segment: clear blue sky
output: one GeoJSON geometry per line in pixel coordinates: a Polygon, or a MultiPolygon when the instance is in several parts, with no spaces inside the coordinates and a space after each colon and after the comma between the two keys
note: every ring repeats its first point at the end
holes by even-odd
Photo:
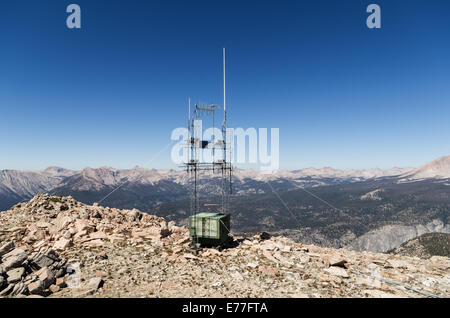
{"type": "Polygon", "coordinates": [[[283,169],[330,166],[342,169],[403,166],[416,166],[450,153],[450,1],[377,0],[305,1],[107,1],[93,0],[17,1],[2,2],[0,11],[0,169],[39,169],[54,165],[75,169],[104,166],[127,168],[137,165],[160,168],[171,167],[169,149],[148,165],[153,154],[168,143],[172,129],[186,124],[186,97],[191,96],[194,101],[222,103],[221,47],[227,47],[229,125],[233,127],[280,127],[280,164],[283,169]],[[380,4],[382,11],[382,29],[370,31],[366,26],[366,6],[371,3],[380,4]],[[66,5],[78,3],[82,10],[82,30],[71,30],[66,27],[66,5]]]}

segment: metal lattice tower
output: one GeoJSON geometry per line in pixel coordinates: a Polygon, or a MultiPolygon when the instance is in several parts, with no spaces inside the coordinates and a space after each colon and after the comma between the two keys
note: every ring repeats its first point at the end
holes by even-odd
{"type": "MultiPolygon", "coordinates": [[[[202,140],[202,132],[197,125],[199,121],[205,119],[212,124],[211,128],[215,128],[216,111],[222,107],[214,104],[205,106],[203,105],[195,104],[191,113],[191,101],[189,100],[188,137],[186,145],[187,149],[187,160],[182,167],[188,172],[190,188],[190,216],[194,216],[194,223],[197,224],[195,216],[201,212],[201,208],[199,204],[199,195],[198,191],[199,181],[199,174],[209,171],[213,174],[219,174],[221,178],[220,193],[221,198],[220,209],[220,213],[227,214],[229,207],[229,201],[232,190],[232,179],[231,148],[230,141],[227,135],[226,85],[225,47],[223,53],[223,120],[221,129],[222,135],[222,139],[217,139],[213,133],[211,140],[202,140]],[[203,160],[205,151],[209,151],[212,155],[211,160],[203,160]]],[[[193,239],[193,243],[198,243],[198,234],[194,232],[193,239]]],[[[202,226],[203,231],[206,227],[202,226]]]]}

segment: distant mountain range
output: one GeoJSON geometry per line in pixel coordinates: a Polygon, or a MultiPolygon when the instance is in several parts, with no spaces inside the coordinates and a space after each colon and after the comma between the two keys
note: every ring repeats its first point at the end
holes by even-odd
{"type": "MultiPolygon", "coordinates": [[[[146,169],[138,167],[130,169],[115,169],[110,167],[88,168],[78,171],[55,167],[50,167],[44,170],[36,171],[0,170],[0,211],[7,209],[17,202],[28,200],[39,192],[47,192],[57,195],[72,195],[75,199],[88,203],[98,202],[102,199],[102,204],[122,208],[138,208],[144,211],[164,202],[180,200],[187,197],[189,180],[186,171],[146,169]]],[[[233,175],[233,189],[234,195],[242,195],[272,193],[272,189],[279,192],[292,190],[298,187],[310,188],[314,187],[358,182],[390,177],[397,177],[399,182],[410,182],[428,179],[441,179],[450,178],[450,156],[440,158],[417,169],[409,168],[395,168],[387,170],[376,169],[364,170],[341,170],[328,167],[320,169],[311,168],[289,171],[278,171],[269,175],[260,171],[236,169],[233,175]]],[[[200,195],[211,195],[219,193],[220,183],[220,176],[209,173],[200,176],[200,195]]]]}
{"type": "MultiPolygon", "coordinates": [[[[316,169],[312,168],[290,171],[279,171],[273,174],[268,174],[257,171],[235,169],[233,177],[233,193],[231,207],[233,231],[244,233],[262,231],[283,234],[299,241],[325,246],[338,247],[385,252],[397,247],[404,242],[425,233],[434,232],[450,232],[450,156],[446,156],[418,168],[395,168],[388,170],[375,169],[346,171],[329,168],[316,169]]],[[[137,167],[130,169],[117,169],[106,167],[76,171],[55,167],[51,167],[41,171],[24,171],[6,170],[0,171],[0,211],[8,209],[14,204],[28,200],[40,191],[56,195],[70,195],[77,200],[90,204],[97,202],[104,206],[126,209],[136,208],[185,224],[188,213],[189,179],[185,171],[146,169],[137,167]]],[[[219,202],[220,176],[212,174],[202,174],[199,181],[200,186],[201,204],[219,202]]],[[[205,210],[214,209],[208,205],[205,210]]]]}
{"type": "MultiPolygon", "coordinates": [[[[147,210],[162,202],[173,201],[187,196],[189,179],[185,171],[146,169],[138,167],[130,169],[115,169],[110,167],[88,168],[78,171],[55,167],[50,167],[44,170],[36,171],[0,170],[0,211],[5,210],[15,203],[29,199],[39,192],[48,192],[58,195],[71,195],[75,198],[87,203],[97,202],[105,198],[102,204],[126,208],[136,207],[143,210],[147,210]],[[107,196],[111,191],[115,191],[113,195],[107,196]]],[[[412,171],[412,168],[395,168],[388,170],[375,169],[365,170],[341,170],[327,167],[320,169],[310,168],[291,171],[279,171],[272,174],[267,174],[259,171],[236,169],[233,175],[234,195],[242,195],[262,193],[268,193],[272,191],[266,182],[270,181],[276,191],[285,191],[301,187],[312,187],[362,181],[372,179],[405,174],[412,171]]],[[[200,176],[200,193],[204,195],[218,193],[220,186],[220,177],[209,172],[200,176]]]]}
{"type": "Polygon", "coordinates": [[[51,167],[44,170],[36,171],[0,170],[0,211],[7,209],[15,203],[20,202],[27,201],[36,194],[40,192],[47,192],[54,188],[66,178],[75,174],[77,172],[57,167],[51,167]]]}

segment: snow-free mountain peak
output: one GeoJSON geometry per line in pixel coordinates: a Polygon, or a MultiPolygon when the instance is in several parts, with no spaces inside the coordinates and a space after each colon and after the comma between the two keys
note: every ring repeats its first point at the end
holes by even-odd
{"type": "Polygon", "coordinates": [[[412,171],[401,176],[402,181],[410,181],[428,179],[446,179],[450,178],[450,156],[443,156],[412,171]]]}

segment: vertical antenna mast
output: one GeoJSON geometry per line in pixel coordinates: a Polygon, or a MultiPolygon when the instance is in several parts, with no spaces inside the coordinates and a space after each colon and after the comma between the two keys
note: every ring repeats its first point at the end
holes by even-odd
{"type": "Polygon", "coordinates": [[[223,155],[222,178],[222,213],[224,214],[228,211],[227,202],[228,200],[226,188],[226,184],[227,166],[227,133],[226,110],[226,50],[227,49],[223,48],[223,99],[224,115],[222,131],[223,137],[223,155]]]}
{"type": "Polygon", "coordinates": [[[226,86],[225,75],[226,74],[225,67],[225,48],[223,48],[223,110],[226,115],[227,109],[226,99],[225,90],[226,86]]]}
{"type": "Polygon", "coordinates": [[[191,101],[189,96],[188,101],[188,128],[187,126],[188,130],[188,135],[190,131],[190,124],[191,108],[191,101]]]}
{"type": "Polygon", "coordinates": [[[224,123],[226,127],[226,52],[224,47],[223,49],[223,91],[224,109],[224,123]]]}
{"type": "Polygon", "coordinates": [[[226,50],[227,49],[223,48],[223,103],[224,109],[223,130],[222,135],[223,133],[224,147],[223,159],[226,164],[227,158],[227,151],[226,146],[227,138],[226,133],[227,129],[226,116],[226,50]]]}
{"type": "Polygon", "coordinates": [[[190,131],[191,127],[191,100],[189,96],[188,101],[188,134],[187,147],[188,145],[187,152],[187,162],[190,162],[191,158],[191,149],[190,145],[191,141],[190,131]]]}

